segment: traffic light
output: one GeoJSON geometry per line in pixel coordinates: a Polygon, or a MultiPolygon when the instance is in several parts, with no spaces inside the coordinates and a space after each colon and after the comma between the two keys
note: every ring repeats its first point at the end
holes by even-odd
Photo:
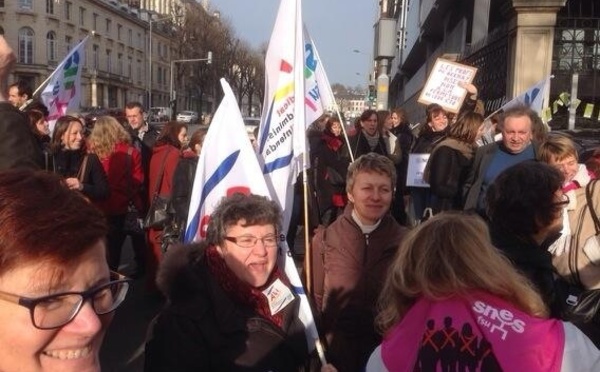
{"type": "Polygon", "coordinates": [[[375,85],[369,85],[368,100],[368,101],[373,102],[376,100],[376,90],[375,85]]]}

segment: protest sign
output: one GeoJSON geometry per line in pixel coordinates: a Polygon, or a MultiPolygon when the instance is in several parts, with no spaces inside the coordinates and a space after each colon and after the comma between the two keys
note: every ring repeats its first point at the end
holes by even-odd
{"type": "Polygon", "coordinates": [[[436,103],[440,105],[447,111],[453,113],[458,113],[463,102],[467,94],[466,90],[458,85],[459,82],[471,83],[477,71],[477,68],[438,58],[417,101],[427,105],[432,103],[436,103]]]}
{"type": "Polygon", "coordinates": [[[425,167],[426,167],[430,154],[428,153],[416,153],[414,154],[409,154],[409,158],[407,172],[407,179],[406,186],[413,187],[423,187],[428,188],[429,184],[423,180],[425,167]]]}

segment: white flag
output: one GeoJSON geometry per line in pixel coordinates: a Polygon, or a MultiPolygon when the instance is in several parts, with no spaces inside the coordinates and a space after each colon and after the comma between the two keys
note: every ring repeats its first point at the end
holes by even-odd
{"type": "Polygon", "coordinates": [[[41,94],[42,101],[47,107],[49,111],[49,115],[47,119],[49,123],[50,131],[53,132],[55,123],[58,118],[66,114],[69,110],[78,111],[80,107],[82,85],[81,84],[81,74],[84,63],[84,50],[85,44],[89,37],[89,34],[73,49],[57,67],[52,74],[52,77],[41,94]]]}
{"type": "Polygon", "coordinates": [[[525,92],[514,98],[510,101],[504,104],[501,108],[501,110],[505,111],[508,109],[518,105],[525,105],[529,107],[541,116],[544,97],[546,88],[549,85],[550,75],[527,89],[525,92]]]}
{"type": "MultiPolygon", "coordinates": [[[[190,203],[189,216],[185,234],[185,243],[204,239],[210,216],[219,202],[223,197],[236,192],[251,193],[272,198],[266,183],[256,156],[248,137],[235,95],[226,81],[221,78],[221,82],[224,92],[224,97],[215,114],[204,141],[197,168],[190,203]]],[[[314,349],[318,335],[313,315],[292,257],[284,239],[280,244],[282,249],[278,259],[278,265],[283,268],[294,291],[300,299],[299,317],[305,326],[309,349],[314,349]]]]}
{"type": "Polygon", "coordinates": [[[196,171],[190,202],[189,216],[185,235],[185,243],[204,239],[210,216],[222,198],[236,192],[249,193],[270,197],[260,166],[248,137],[242,117],[235,96],[226,80],[221,79],[221,84],[224,91],[224,97],[216,112],[206,135],[196,171]]]}

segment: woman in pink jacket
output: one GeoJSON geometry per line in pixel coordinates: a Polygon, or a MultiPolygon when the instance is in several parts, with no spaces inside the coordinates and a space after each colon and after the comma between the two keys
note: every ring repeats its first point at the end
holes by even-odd
{"type": "Polygon", "coordinates": [[[572,324],[548,317],[548,311],[540,296],[526,278],[516,271],[511,263],[492,246],[485,223],[479,217],[447,212],[434,217],[411,232],[402,244],[389,273],[380,297],[380,311],[377,318],[377,324],[384,335],[384,340],[374,351],[367,365],[366,371],[589,371],[600,371],[600,352],[587,337],[572,324]]]}

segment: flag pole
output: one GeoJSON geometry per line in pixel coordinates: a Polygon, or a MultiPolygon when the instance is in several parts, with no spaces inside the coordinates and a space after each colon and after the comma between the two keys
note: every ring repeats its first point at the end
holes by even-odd
{"type": "MultiPolygon", "coordinates": [[[[64,62],[64,60],[59,64],[57,66],[49,76],[38,86],[34,92],[33,91],[32,97],[34,97],[40,93],[43,89],[59,70],[59,68],[64,62]]],[[[91,35],[95,35],[95,31],[91,31],[75,48],[87,40],[90,36],[91,35]]],[[[69,55],[68,53],[67,56],[69,55]]]]}
{"type": "Polygon", "coordinates": [[[345,128],[345,123],[342,122],[342,117],[339,111],[339,107],[334,96],[334,101],[333,99],[335,111],[340,121],[341,126],[344,139],[348,148],[349,156],[350,154],[351,163],[355,161],[354,156],[351,148],[350,147],[349,136],[348,138],[347,132],[345,128]]]}
{"type": "MultiPolygon", "coordinates": [[[[305,247],[304,266],[306,285],[306,289],[309,294],[312,294],[312,266],[311,262],[312,254],[312,250],[309,237],[309,231],[308,200],[308,184],[306,168],[303,166],[302,174],[303,176],[303,191],[304,207],[303,205],[304,213],[304,239],[305,247]]],[[[306,165],[306,150],[302,156],[302,160],[306,165]]]]}

